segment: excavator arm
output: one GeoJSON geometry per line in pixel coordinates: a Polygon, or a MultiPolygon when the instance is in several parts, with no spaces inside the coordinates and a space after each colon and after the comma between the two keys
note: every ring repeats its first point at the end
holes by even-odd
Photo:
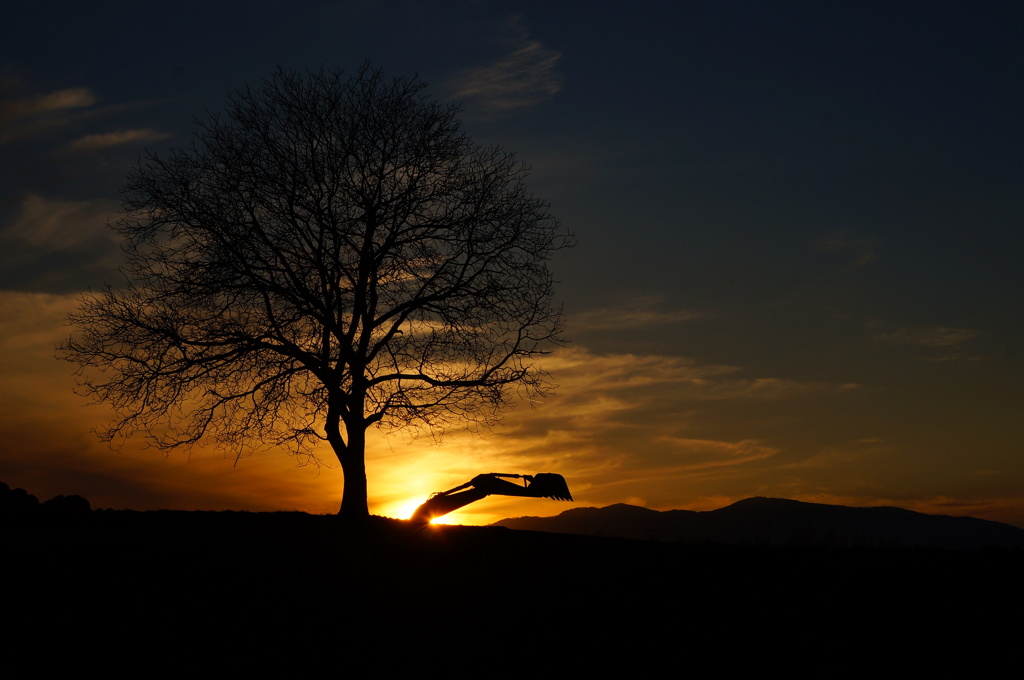
{"type": "Polygon", "coordinates": [[[526,475],[499,473],[487,473],[475,476],[471,481],[443,492],[435,493],[412,514],[410,521],[417,523],[428,523],[433,519],[447,514],[489,495],[499,495],[531,497],[573,501],[564,477],[554,473],[539,473],[535,475],[526,475]],[[506,479],[523,479],[522,486],[506,479]]]}

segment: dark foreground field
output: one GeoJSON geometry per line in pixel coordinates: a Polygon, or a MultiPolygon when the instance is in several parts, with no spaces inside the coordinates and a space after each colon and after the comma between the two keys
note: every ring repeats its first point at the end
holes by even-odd
{"type": "Polygon", "coordinates": [[[285,513],[91,511],[86,513],[4,518],[5,612],[23,628],[163,632],[299,630],[356,645],[388,642],[456,644],[469,642],[520,653],[538,647],[572,650],[591,661],[603,654],[713,655],[727,663],[733,653],[806,657],[809,650],[852,659],[893,651],[914,655],[973,651],[982,638],[997,646],[1005,633],[1016,636],[1024,558],[1020,551],[954,551],[907,549],[773,548],[678,544],[512,530],[498,527],[412,527],[403,521],[374,518],[364,527],[344,526],[335,517],[285,513]]]}

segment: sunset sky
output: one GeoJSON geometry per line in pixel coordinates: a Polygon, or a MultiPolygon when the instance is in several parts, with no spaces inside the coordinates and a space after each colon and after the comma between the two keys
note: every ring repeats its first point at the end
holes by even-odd
{"type": "Polygon", "coordinates": [[[0,480],[39,496],[83,494],[96,508],[337,511],[343,483],[340,467],[298,466],[295,458],[274,450],[236,459],[203,448],[167,455],[134,442],[114,452],[91,433],[109,414],[74,394],[73,366],[55,358],[55,347],[70,331],[64,321],[82,292],[113,280],[122,254],[105,221],[116,216],[126,173],[142,152],[189,144],[193,117],[222,108],[227,95],[276,69],[357,68],[365,59],[395,75],[422,77],[437,100],[462,102],[464,127],[479,144],[499,143],[533,167],[529,185],[579,241],[552,261],[572,343],[543,361],[560,389],[542,404],[513,408],[490,434],[454,432],[440,442],[401,433],[374,437],[367,455],[371,513],[404,517],[431,492],[457,486],[480,472],[562,473],[576,503],[488,498],[449,518],[467,524],[623,502],[659,509],[710,510],[753,495],[860,506],[891,505],[932,513],[975,516],[1024,526],[1024,5],[1017,2],[596,2],[584,3],[472,1],[59,2],[7,0],[0,16],[0,480]]]}

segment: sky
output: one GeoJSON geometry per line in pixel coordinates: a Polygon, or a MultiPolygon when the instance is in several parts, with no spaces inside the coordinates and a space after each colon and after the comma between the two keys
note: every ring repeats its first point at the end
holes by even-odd
{"type": "Polygon", "coordinates": [[[490,497],[450,516],[449,521],[480,525],[510,516],[556,514],[568,508],[628,503],[656,509],[712,510],[753,495],[972,516],[1024,526],[1024,234],[1024,6],[1014,2],[588,2],[413,1],[61,2],[7,0],[0,8],[0,480],[41,498],[77,493],[106,508],[336,512],[344,483],[339,466],[306,465],[281,450],[236,457],[204,448],[166,454],[134,440],[113,451],[92,434],[111,414],[74,393],[74,366],[55,358],[81,294],[115,279],[122,252],[106,221],[117,217],[124,180],[142,153],[190,143],[194,117],[223,108],[227,95],[266,77],[275,69],[357,68],[367,60],[395,76],[419,76],[438,101],[461,103],[463,128],[480,144],[500,144],[532,167],[528,185],[579,242],[552,259],[570,342],[541,363],[560,387],[548,400],[509,408],[501,424],[482,434],[454,430],[439,442],[412,432],[372,435],[367,456],[371,513],[404,518],[432,492],[451,488],[482,472],[561,473],[575,502],[490,497]]]}

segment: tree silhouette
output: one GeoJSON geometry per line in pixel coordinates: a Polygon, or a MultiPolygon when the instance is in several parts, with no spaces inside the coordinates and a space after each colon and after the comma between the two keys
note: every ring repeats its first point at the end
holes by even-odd
{"type": "Polygon", "coordinates": [[[166,158],[150,152],[128,176],[123,215],[113,227],[125,240],[124,284],[87,295],[71,320],[77,331],[61,345],[61,357],[81,365],[80,391],[113,406],[118,418],[99,434],[108,442],[142,432],[159,448],[175,448],[209,440],[240,454],[258,447],[283,446],[315,460],[318,443],[328,442],[342,465],[345,482],[340,514],[354,518],[368,515],[365,458],[366,428],[420,426],[438,434],[457,422],[493,423],[516,389],[530,398],[542,396],[549,384],[532,360],[560,342],[561,310],[554,304],[548,260],[554,251],[571,245],[571,238],[523,183],[528,170],[501,147],[478,147],[461,131],[456,106],[442,106],[424,94],[419,79],[390,78],[366,65],[349,78],[334,70],[300,74],[280,69],[258,88],[230,96],[226,111],[197,121],[192,146],[172,150],[166,158]]]}

